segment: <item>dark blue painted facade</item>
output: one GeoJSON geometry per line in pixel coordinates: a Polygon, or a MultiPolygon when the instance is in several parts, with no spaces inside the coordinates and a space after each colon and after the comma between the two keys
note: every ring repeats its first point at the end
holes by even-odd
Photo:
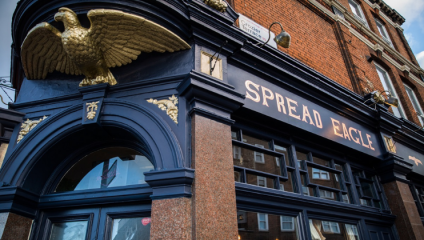
{"type": "MultiPolygon", "coordinates": [[[[386,108],[379,106],[375,109],[364,104],[365,98],[350,91],[300,62],[277,50],[267,47],[261,49],[253,44],[257,42],[233,25],[238,15],[230,9],[223,14],[207,6],[200,0],[117,1],[113,0],[93,1],[71,0],[67,1],[51,0],[47,1],[23,0],[19,3],[13,19],[13,38],[12,77],[19,93],[16,103],[10,107],[25,114],[24,119],[33,119],[48,116],[19,143],[15,143],[21,126],[15,127],[0,175],[0,182],[5,182],[7,186],[0,187],[0,212],[10,211],[35,219],[38,227],[43,226],[41,212],[50,209],[63,209],[112,204],[118,202],[129,205],[141,205],[140,214],[149,210],[152,199],[190,197],[195,170],[191,168],[191,115],[197,114],[289,144],[298,146],[331,157],[335,156],[364,169],[376,169],[383,182],[398,180],[408,182],[408,178],[423,178],[412,171],[412,163],[387,151],[382,139],[383,135],[391,136],[405,146],[423,154],[424,134],[412,131],[416,126],[408,121],[399,119],[390,114],[386,108]],[[61,29],[60,24],[53,21],[53,14],[62,6],[71,7],[78,15],[87,28],[88,20],[85,16],[90,9],[101,8],[111,8],[143,16],[162,25],[177,34],[191,45],[192,49],[173,53],[143,53],[131,64],[111,70],[118,82],[115,86],[99,85],[82,88],[77,87],[83,76],[71,76],[57,73],[49,74],[46,80],[26,80],[20,67],[19,48],[28,30],[39,22],[46,21],[61,29]],[[262,112],[246,108],[246,92],[241,92],[236,86],[238,82],[244,83],[246,73],[278,86],[361,126],[373,132],[379,139],[374,142],[383,153],[373,156],[351,147],[346,144],[331,140],[270,117],[266,109],[262,112]],[[125,146],[133,148],[149,157],[156,170],[145,174],[148,184],[124,187],[110,190],[87,190],[69,193],[54,193],[54,188],[65,173],[77,160],[88,153],[105,146],[125,146]],[[220,81],[200,71],[200,51],[215,53],[225,40],[229,41],[222,51],[224,78],[220,81]],[[145,100],[152,98],[157,99],[167,98],[174,94],[179,98],[178,124],[174,123],[161,109],[145,100]],[[100,101],[101,108],[96,119],[90,122],[84,120],[84,106],[87,101],[100,101]]],[[[239,209],[284,214],[302,213],[304,217],[300,226],[302,239],[311,239],[308,230],[308,218],[318,217],[334,221],[359,223],[362,239],[368,239],[365,229],[381,225],[392,229],[395,237],[396,233],[393,223],[395,218],[390,211],[364,207],[358,204],[346,204],[244,184],[236,183],[237,204],[239,209]]]]}

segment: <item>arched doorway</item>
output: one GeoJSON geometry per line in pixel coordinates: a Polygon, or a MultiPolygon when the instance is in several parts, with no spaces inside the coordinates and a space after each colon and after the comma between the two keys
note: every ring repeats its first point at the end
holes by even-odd
{"type": "Polygon", "coordinates": [[[87,239],[109,239],[114,240],[149,239],[150,234],[151,188],[144,180],[144,173],[155,169],[148,147],[129,133],[121,129],[112,127],[90,129],[82,129],[73,133],[59,142],[42,156],[48,159],[54,155],[58,156],[59,163],[48,178],[42,192],[30,239],[72,240],[87,239]],[[83,147],[67,149],[70,140],[81,138],[79,145],[83,147]]]}
{"type": "Polygon", "coordinates": [[[92,199],[90,203],[80,203],[68,201],[61,206],[52,206],[45,200],[36,219],[36,226],[31,239],[71,240],[96,239],[126,240],[135,239],[149,239],[150,231],[150,205],[148,201],[117,201],[109,200],[109,204],[104,204],[105,199],[113,197],[114,190],[124,194],[131,195],[131,190],[146,187],[143,173],[154,169],[152,162],[142,153],[131,148],[118,146],[110,146],[94,150],[81,158],[68,169],[64,175],[52,181],[52,186],[44,196],[44,200],[51,198],[78,198],[84,202],[84,195],[92,199]],[[92,193],[99,196],[95,198],[91,198],[92,193]]]}

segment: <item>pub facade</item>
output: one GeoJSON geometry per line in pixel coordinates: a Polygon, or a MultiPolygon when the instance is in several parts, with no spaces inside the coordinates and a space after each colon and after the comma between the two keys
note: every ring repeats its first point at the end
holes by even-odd
{"type": "Polygon", "coordinates": [[[265,1],[138,0],[119,1],[39,0],[20,0],[14,13],[12,27],[11,79],[18,93],[15,103],[8,104],[14,117],[9,123],[8,145],[0,171],[0,214],[3,239],[296,239],[329,240],[424,239],[423,217],[424,173],[424,135],[420,111],[424,92],[423,71],[410,53],[409,44],[393,37],[392,29],[406,20],[383,2],[292,0],[281,4],[294,14],[277,14],[279,7],[265,1]],[[284,47],[269,39],[267,28],[275,21],[290,34],[289,45],[284,47]],[[393,47],[374,38],[370,31],[379,29],[379,22],[394,39],[393,47]],[[365,16],[371,8],[377,20],[369,28],[357,27],[358,17],[365,16]],[[323,19],[322,30],[331,29],[333,35],[314,36],[315,24],[323,19]],[[87,60],[94,55],[77,55],[87,49],[103,54],[93,64],[87,60]],[[98,73],[94,78],[90,75],[102,60],[110,73],[98,73]],[[299,13],[308,16],[304,22],[297,21],[299,13]],[[73,29],[81,36],[73,42],[73,29]],[[361,59],[354,55],[362,46],[361,59]]]}

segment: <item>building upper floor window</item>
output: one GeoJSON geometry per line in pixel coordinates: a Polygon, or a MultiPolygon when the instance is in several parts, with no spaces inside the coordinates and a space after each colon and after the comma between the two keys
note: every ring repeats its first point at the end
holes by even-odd
{"type": "MultiPolygon", "coordinates": [[[[379,77],[385,91],[387,91],[395,97],[399,99],[398,94],[396,92],[388,74],[382,67],[376,64],[375,64],[377,71],[379,77]]],[[[401,102],[400,103],[400,99],[398,108],[394,107],[392,107],[393,114],[397,117],[402,118],[400,117],[407,119],[407,118],[403,110],[401,102]]]]}
{"type": "Polygon", "coordinates": [[[387,43],[391,46],[393,47],[393,45],[386,28],[378,19],[375,19],[375,20],[378,30],[380,33],[383,39],[387,43]]]}
{"type": "Polygon", "coordinates": [[[424,126],[424,114],[422,109],[414,92],[411,88],[406,85],[404,85],[405,89],[410,100],[415,111],[422,126],[424,126]]]}
{"type": "Polygon", "coordinates": [[[362,10],[360,5],[357,2],[353,0],[349,0],[349,5],[356,18],[361,21],[364,25],[368,27],[368,23],[367,22],[364,14],[362,10]]]}

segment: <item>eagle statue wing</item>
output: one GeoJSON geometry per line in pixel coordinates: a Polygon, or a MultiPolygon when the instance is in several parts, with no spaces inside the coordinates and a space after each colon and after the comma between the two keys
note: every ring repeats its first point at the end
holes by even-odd
{"type": "Polygon", "coordinates": [[[137,56],[143,52],[150,52],[155,51],[163,53],[164,51],[172,52],[191,48],[184,40],[165,28],[157,24],[142,17],[116,10],[97,9],[95,10],[90,10],[87,15],[91,23],[91,28],[88,30],[92,40],[99,46],[102,51],[107,67],[114,67],[128,64],[137,59],[137,56]]]}
{"type": "Polygon", "coordinates": [[[55,70],[63,73],[75,75],[81,75],[82,73],[73,62],[65,51],[62,44],[60,31],[48,23],[45,22],[38,24],[30,30],[21,47],[21,55],[23,66],[27,79],[42,79],[46,78],[47,73],[51,73],[55,70]]]}

